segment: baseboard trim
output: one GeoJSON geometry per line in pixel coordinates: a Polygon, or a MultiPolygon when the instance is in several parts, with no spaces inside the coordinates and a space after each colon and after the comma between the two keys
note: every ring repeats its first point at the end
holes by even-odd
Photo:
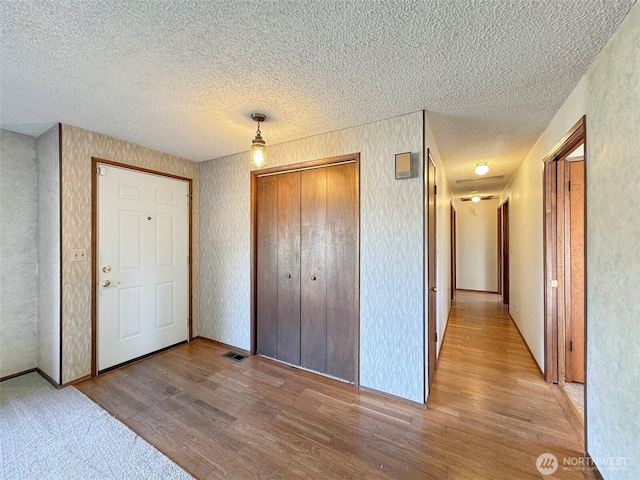
{"type": "Polygon", "coordinates": [[[457,291],[467,292],[484,293],[492,294],[496,294],[500,293],[498,291],[494,291],[480,290],[470,289],[456,288],[457,291]]]}
{"type": "Polygon", "coordinates": [[[605,480],[603,476],[599,470],[593,459],[589,453],[590,452],[586,452],[586,456],[589,460],[590,466],[593,467],[592,473],[593,473],[598,480],[605,480]]]}
{"type": "Polygon", "coordinates": [[[0,378],[0,382],[3,382],[17,377],[31,373],[36,371],[36,368],[31,368],[33,369],[30,369],[13,374],[5,376],[0,378]]]}
{"type": "MultiPolygon", "coordinates": [[[[442,337],[439,341],[440,347],[437,352],[437,360],[439,360],[439,355],[441,351],[441,349],[444,344],[445,337],[448,330],[449,322],[451,313],[451,309],[450,307],[447,317],[447,319],[444,331],[442,335],[442,337]]],[[[436,361],[436,365],[437,367],[437,363],[436,361]]]]}
{"type": "Polygon", "coordinates": [[[542,377],[544,378],[544,374],[535,357],[529,347],[529,346],[521,332],[517,324],[509,312],[508,314],[510,319],[516,328],[528,351],[534,363],[534,364],[542,377]]]}
{"type": "Polygon", "coordinates": [[[223,348],[232,350],[247,356],[252,354],[247,350],[231,345],[215,340],[202,336],[197,336],[193,338],[192,337],[192,341],[197,340],[201,340],[206,342],[211,343],[223,348]]]}
{"type": "Polygon", "coordinates": [[[47,374],[39,368],[36,368],[35,371],[42,377],[50,383],[54,388],[59,389],[61,388],[59,384],[55,381],[47,374]]]}
{"type": "Polygon", "coordinates": [[[369,393],[386,398],[390,400],[423,410],[427,410],[426,404],[421,403],[410,400],[391,394],[371,388],[360,385],[358,389],[365,392],[369,393]]]}

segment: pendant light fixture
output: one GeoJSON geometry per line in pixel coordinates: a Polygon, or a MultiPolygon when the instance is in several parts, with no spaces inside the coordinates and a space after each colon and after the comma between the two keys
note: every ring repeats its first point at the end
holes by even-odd
{"type": "Polygon", "coordinates": [[[267,165],[266,150],[266,145],[261,135],[260,127],[260,123],[266,121],[266,115],[259,113],[252,113],[251,118],[257,122],[257,130],[255,138],[252,140],[251,149],[251,164],[256,168],[262,168],[267,165]]]}
{"type": "Polygon", "coordinates": [[[477,165],[474,170],[476,174],[482,176],[489,172],[489,168],[487,162],[480,162],[482,163],[477,163],[477,165]]]}

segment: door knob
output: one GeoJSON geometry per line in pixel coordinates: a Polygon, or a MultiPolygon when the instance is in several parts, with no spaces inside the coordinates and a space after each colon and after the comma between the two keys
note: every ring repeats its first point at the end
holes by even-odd
{"type": "Polygon", "coordinates": [[[313,275],[311,278],[312,281],[315,281],[316,279],[315,275],[314,277],[313,275]]]}
{"type": "Polygon", "coordinates": [[[107,279],[103,281],[102,284],[103,287],[107,287],[111,285],[111,281],[107,279]]]}
{"type": "Polygon", "coordinates": [[[287,274],[287,278],[291,278],[291,274],[287,274]]]}

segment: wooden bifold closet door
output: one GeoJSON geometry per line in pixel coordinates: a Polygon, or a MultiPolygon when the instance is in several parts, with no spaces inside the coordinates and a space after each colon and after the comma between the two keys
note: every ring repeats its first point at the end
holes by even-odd
{"type": "Polygon", "coordinates": [[[358,236],[356,172],[354,163],[336,165],[257,178],[257,350],[259,354],[350,381],[355,381],[355,351],[357,328],[357,278],[358,236]]]}

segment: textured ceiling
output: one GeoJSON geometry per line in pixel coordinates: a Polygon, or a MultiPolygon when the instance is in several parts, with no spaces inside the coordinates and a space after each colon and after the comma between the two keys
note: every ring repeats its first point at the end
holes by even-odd
{"type": "Polygon", "coordinates": [[[58,120],[197,161],[247,150],[256,128],[248,115],[255,110],[266,113],[270,118],[261,130],[268,145],[375,121],[419,110],[428,109],[449,182],[456,193],[468,193],[469,186],[457,187],[456,179],[473,177],[473,165],[488,160],[492,175],[506,175],[497,185],[476,188],[483,193],[495,193],[507,180],[633,4],[633,0],[550,0],[348,1],[326,0],[268,1],[88,0],[23,1],[1,1],[0,127],[36,136],[58,120]]]}

